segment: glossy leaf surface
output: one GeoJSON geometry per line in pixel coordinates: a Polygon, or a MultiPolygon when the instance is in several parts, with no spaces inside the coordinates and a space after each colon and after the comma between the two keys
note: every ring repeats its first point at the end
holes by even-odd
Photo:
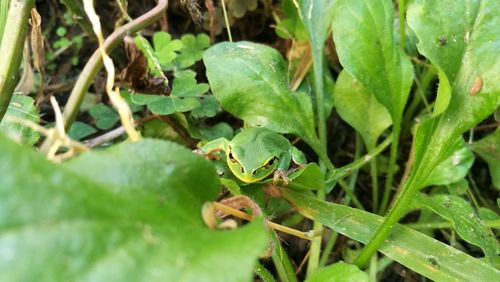
{"type": "Polygon", "coordinates": [[[304,187],[308,187],[312,190],[324,189],[325,187],[324,176],[319,166],[315,163],[309,163],[304,167],[299,169],[292,173],[288,176],[290,181],[294,184],[298,184],[304,187]]]}
{"type": "Polygon", "coordinates": [[[0,180],[0,266],[3,281],[74,281],[78,280],[101,281],[197,281],[202,276],[208,281],[251,280],[253,264],[267,243],[266,237],[262,223],[256,222],[234,231],[212,231],[205,226],[200,216],[202,204],[215,198],[219,190],[217,176],[211,164],[192,154],[189,150],[169,142],[146,140],[132,144],[123,144],[103,151],[87,153],[64,165],[52,164],[36,153],[26,150],[0,135],[0,171],[3,176],[0,180]]]}
{"type": "Polygon", "coordinates": [[[317,269],[305,282],[322,282],[326,281],[331,282],[366,282],[370,281],[368,275],[357,267],[357,266],[340,261],[334,264],[324,267],[317,269]]]}
{"type": "Polygon", "coordinates": [[[316,52],[322,50],[329,30],[331,26],[332,16],[334,8],[335,0],[300,0],[300,15],[309,36],[310,44],[312,45],[312,49],[316,52]]]}
{"type": "Polygon", "coordinates": [[[417,46],[420,52],[443,70],[452,86],[449,104],[443,113],[419,126],[417,132],[415,160],[415,169],[419,169],[420,178],[425,178],[440,161],[449,156],[453,144],[461,134],[492,114],[500,104],[500,59],[498,55],[500,51],[500,36],[495,27],[500,25],[500,13],[490,12],[500,10],[500,2],[493,0],[478,1],[424,0],[416,0],[408,9],[408,22],[419,40],[417,46]]]}
{"type": "Polygon", "coordinates": [[[288,88],[288,82],[286,76],[287,65],[278,51],[268,46],[247,42],[237,42],[233,43],[225,42],[216,45],[208,49],[204,55],[204,60],[207,70],[207,76],[213,93],[225,110],[252,125],[264,126],[280,133],[291,133],[297,135],[313,146],[317,143],[315,134],[312,108],[310,99],[306,94],[298,92],[291,92],[288,88]]]}
{"type": "Polygon", "coordinates": [[[370,150],[374,148],[380,135],[393,123],[389,113],[385,107],[377,101],[375,97],[346,71],[342,71],[338,77],[334,93],[334,98],[336,109],[342,119],[351,125],[362,137],[365,143],[370,150]]]}
{"type": "MultiPolygon", "coordinates": [[[[394,228],[391,235],[379,246],[378,250],[388,257],[429,278],[436,281],[495,281],[500,279],[500,272],[491,266],[460,251],[412,229],[397,224],[394,228]]],[[[315,220],[344,235],[359,242],[366,243],[370,240],[383,220],[383,217],[345,206],[316,200],[300,193],[289,190],[284,190],[284,197],[292,203],[302,215],[315,220]]]]}
{"type": "Polygon", "coordinates": [[[396,43],[393,31],[393,4],[391,0],[376,1],[354,0],[337,0],[335,6],[332,27],[332,31],[338,54],[341,63],[348,72],[359,81],[372,93],[376,96],[377,100],[388,109],[395,124],[400,123],[402,113],[405,106],[413,79],[413,67],[409,60],[396,43]]]}
{"type": "Polygon", "coordinates": [[[0,123],[0,131],[25,144],[33,145],[39,140],[40,134],[29,127],[22,124],[23,119],[30,122],[38,123],[40,119],[39,114],[35,106],[33,98],[22,95],[13,95],[4,118],[0,123]]]}
{"type": "Polygon", "coordinates": [[[425,186],[438,185],[445,185],[457,182],[465,177],[467,174],[474,161],[474,156],[470,149],[465,145],[465,142],[461,141],[454,153],[438,165],[432,171],[429,177],[427,178],[425,186]]]}
{"type": "Polygon", "coordinates": [[[457,196],[449,195],[436,195],[429,197],[422,195],[418,196],[418,202],[424,206],[432,210],[444,218],[452,222],[455,230],[461,238],[470,243],[480,247],[487,256],[492,259],[500,252],[500,246],[492,231],[486,225],[478,216],[474,211],[470,203],[457,196]]]}

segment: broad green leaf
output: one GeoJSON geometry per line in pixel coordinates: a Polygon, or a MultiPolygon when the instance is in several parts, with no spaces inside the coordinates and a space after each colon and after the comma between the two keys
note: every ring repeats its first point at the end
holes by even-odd
{"type": "Polygon", "coordinates": [[[22,124],[22,120],[26,120],[28,122],[38,123],[40,119],[39,114],[34,104],[34,101],[32,97],[21,95],[13,95],[5,115],[0,124],[0,132],[9,136],[14,139],[15,139],[24,144],[33,145],[39,140],[40,134],[29,127],[22,124]]]}
{"type": "Polygon", "coordinates": [[[500,36],[495,27],[500,25],[500,14],[490,12],[500,10],[500,1],[492,0],[477,1],[461,0],[416,0],[409,6],[407,14],[409,27],[413,29],[419,40],[417,47],[422,54],[428,58],[447,75],[451,87],[451,96],[448,107],[442,114],[421,124],[417,129],[414,168],[415,182],[417,186],[421,186],[434,167],[449,155],[453,144],[461,134],[492,114],[500,104],[500,56],[500,36]]]}
{"type": "Polygon", "coordinates": [[[207,70],[207,76],[213,93],[224,109],[239,118],[253,125],[264,126],[280,133],[291,133],[299,136],[313,147],[319,147],[315,133],[312,106],[310,99],[305,93],[289,91],[286,71],[287,65],[278,51],[268,46],[247,42],[239,42],[231,43],[225,42],[216,45],[208,49],[204,55],[204,60],[207,70]]]}
{"type": "Polygon", "coordinates": [[[89,109],[89,114],[95,119],[95,123],[96,127],[100,129],[105,130],[112,128],[120,119],[119,115],[117,114],[115,110],[103,104],[97,104],[89,109]]]}
{"type": "Polygon", "coordinates": [[[161,96],[141,94],[135,94],[132,98],[135,104],[142,105],[147,105],[148,109],[152,112],[156,114],[163,115],[169,115],[178,112],[186,112],[200,106],[199,100],[195,97],[189,97],[185,98],[183,97],[161,96]]]}
{"type": "Polygon", "coordinates": [[[309,163],[304,167],[297,170],[289,175],[289,179],[291,183],[300,185],[300,186],[308,189],[315,190],[325,189],[324,175],[321,171],[320,167],[315,163],[309,163]]]}
{"type": "Polygon", "coordinates": [[[304,281],[308,282],[369,282],[370,280],[368,274],[358,268],[357,266],[340,261],[331,265],[317,269],[309,278],[304,281]]]}
{"type": "MultiPolygon", "coordinates": [[[[318,52],[322,51],[329,30],[331,26],[332,16],[334,9],[335,0],[300,0],[300,16],[303,22],[309,37],[313,52],[318,52]]],[[[317,55],[323,56],[322,52],[317,55]]]]}
{"type": "Polygon", "coordinates": [[[220,109],[220,106],[218,102],[213,95],[205,95],[200,97],[200,106],[196,108],[191,111],[191,116],[197,118],[210,117],[214,117],[220,109]]]}
{"type": "MultiPolygon", "coordinates": [[[[321,137],[322,126],[324,126],[331,108],[326,108],[330,97],[329,93],[325,93],[324,78],[325,69],[324,66],[324,47],[328,32],[331,26],[333,10],[335,1],[331,0],[300,0],[299,9],[299,14],[303,22],[307,32],[312,50],[314,81],[314,96],[316,100],[316,107],[317,115],[323,115],[317,120],[323,124],[318,125],[321,137]]],[[[326,134],[323,140],[319,140],[326,144],[326,134]]]]}
{"type": "Polygon", "coordinates": [[[465,177],[467,174],[474,161],[474,156],[470,149],[466,145],[464,141],[462,141],[457,148],[453,154],[435,167],[425,182],[425,186],[438,185],[445,185],[457,182],[465,177]]]}
{"type": "Polygon", "coordinates": [[[437,116],[445,111],[449,104],[449,103],[451,96],[451,88],[450,83],[447,76],[446,75],[443,71],[439,69],[438,72],[439,82],[436,100],[435,102],[434,109],[432,115],[433,117],[437,116]]]}
{"type": "Polygon", "coordinates": [[[203,33],[196,35],[189,34],[183,35],[180,40],[183,44],[183,48],[180,49],[180,53],[175,59],[175,63],[180,69],[186,68],[192,66],[196,62],[202,59],[203,54],[204,50],[210,46],[210,37],[203,33]]]}
{"type": "Polygon", "coordinates": [[[76,121],[72,123],[71,127],[68,132],[69,137],[74,140],[81,140],[84,138],[97,132],[97,130],[93,127],[85,123],[78,121],[76,121]]]}
{"type": "Polygon", "coordinates": [[[361,135],[370,152],[376,145],[377,141],[380,136],[392,123],[390,115],[386,108],[377,101],[374,95],[369,92],[356,80],[346,71],[342,71],[338,76],[334,93],[334,99],[337,111],[342,119],[346,121],[350,125],[361,135]]]}
{"type": "Polygon", "coordinates": [[[159,62],[164,69],[171,67],[172,62],[178,55],[177,51],[181,50],[183,48],[183,44],[181,40],[176,39],[172,40],[172,38],[170,34],[166,32],[156,32],[153,37],[153,43],[155,52],[159,62]]]}
{"type": "Polygon", "coordinates": [[[122,90],[121,92],[120,90],[120,95],[126,100],[133,114],[134,113],[135,113],[142,110],[143,108],[143,106],[142,105],[138,105],[132,102],[132,96],[136,94],[134,93],[132,93],[127,90],[122,90]]]}
{"type": "Polygon", "coordinates": [[[205,83],[198,84],[195,78],[195,74],[192,70],[178,72],[173,82],[172,91],[170,96],[165,96],[141,94],[135,94],[131,97],[133,102],[140,105],[146,105],[151,112],[161,115],[169,115],[178,112],[184,112],[192,110],[200,106],[200,102],[199,97],[200,97],[209,90],[209,85],[205,83]]]}
{"type": "MultiPolygon", "coordinates": [[[[487,264],[443,243],[407,227],[398,224],[393,227],[391,235],[379,246],[378,250],[388,257],[402,264],[416,272],[435,281],[500,281],[500,271],[487,264]]],[[[285,198],[291,202],[302,215],[315,220],[340,233],[352,239],[366,244],[371,239],[384,218],[367,212],[337,204],[323,202],[290,190],[283,190],[285,198]]]]}
{"type": "Polygon", "coordinates": [[[469,203],[460,197],[451,195],[445,195],[441,194],[428,197],[421,194],[417,198],[418,203],[432,210],[444,218],[452,222],[455,230],[462,239],[481,248],[487,257],[493,259],[500,251],[500,246],[492,231],[486,225],[477,215],[469,203]]]}
{"type": "Polygon", "coordinates": [[[454,183],[452,183],[448,185],[446,185],[447,190],[449,194],[458,196],[465,195],[470,188],[469,189],[469,184],[467,180],[464,178],[462,178],[462,179],[454,183]]]}
{"type": "Polygon", "coordinates": [[[334,11],[332,31],[340,62],[348,72],[376,96],[377,100],[389,110],[394,124],[400,123],[403,110],[405,106],[413,80],[413,68],[410,61],[396,43],[393,30],[394,12],[393,1],[389,0],[376,1],[356,0],[337,0],[334,11]]]}
{"type": "Polygon", "coordinates": [[[0,136],[0,171],[3,176],[0,180],[0,271],[4,281],[198,281],[201,276],[207,281],[251,281],[254,262],[267,243],[262,223],[256,222],[235,231],[212,231],[205,226],[200,215],[202,204],[206,201],[214,200],[219,190],[217,177],[211,164],[192,154],[189,150],[169,142],[146,140],[132,144],[124,144],[102,151],[85,154],[64,165],[52,164],[36,153],[25,149],[0,136]]]}
{"type": "Polygon", "coordinates": [[[500,218],[500,216],[494,211],[490,209],[484,207],[480,207],[478,210],[478,216],[483,220],[499,220],[500,218]]]}
{"type": "Polygon", "coordinates": [[[484,160],[488,163],[489,169],[493,184],[497,189],[500,189],[500,127],[495,132],[480,140],[475,142],[471,145],[471,149],[476,153],[484,160]]]}
{"type": "Polygon", "coordinates": [[[205,93],[209,90],[209,85],[205,83],[200,83],[198,84],[195,78],[196,74],[195,72],[190,70],[185,70],[187,71],[177,72],[176,76],[173,82],[171,96],[180,97],[198,97],[205,93]]]}

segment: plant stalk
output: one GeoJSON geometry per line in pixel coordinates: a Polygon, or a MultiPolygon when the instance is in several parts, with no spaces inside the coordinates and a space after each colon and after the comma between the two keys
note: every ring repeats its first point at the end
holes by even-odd
{"type": "MultiPolygon", "coordinates": [[[[320,258],[319,267],[324,267],[326,264],[335,244],[336,240],[338,236],[338,233],[332,230],[332,231],[326,245],[320,258]]],[[[357,161],[360,157],[362,152],[362,142],[359,133],[356,133],[356,142],[354,158],[357,161]]],[[[359,168],[356,168],[351,175],[349,182],[349,187],[351,191],[353,191],[357,180],[359,168]]],[[[343,204],[348,206],[350,204],[351,198],[348,197],[343,199],[343,204]]]]}
{"type": "Polygon", "coordinates": [[[374,236],[364,248],[354,262],[359,268],[363,268],[369,262],[371,258],[376,252],[378,248],[383,242],[389,234],[393,227],[405,213],[418,190],[415,174],[413,172],[403,187],[402,192],[398,198],[384,221],[377,230],[374,236]]]}
{"type": "Polygon", "coordinates": [[[278,240],[274,238],[276,245],[272,255],[272,260],[274,264],[279,277],[280,281],[287,282],[297,282],[297,280],[294,269],[286,252],[283,248],[278,240]]]}
{"type": "Polygon", "coordinates": [[[5,29],[5,25],[8,13],[9,4],[10,0],[2,0],[4,1],[0,1],[0,45],[2,41],[2,37],[5,29]]]}
{"type": "Polygon", "coordinates": [[[258,263],[257,263],[254,269],[255,274],[261,278],[263,282],[274,282],[276,281],[272,275],[262,264],[258,263]]]}
{"type": "MultiPolygon", "coordinates": [[[[375,213],[378,209],[379,198],[378,179],[377,159],[376,155],[370,162],[370,171],[372,186],[372,200],[373,210],[375,213]]],[[[372,149],[369,150],[372,151],[372,149]]]]}
{"type": "Polygon", "coordinates": [[[379,214],[383,214],[386,211],[390,196],[392,188],[392,184],[394,176],[395,170],[398,151],[399,139],[401,128],[401,120],[397,120],[394,122],[393,133],[393,140],[391,145],[391,149],[388,170],[387,175],[382,202],[380,206],[379,214]]]}
{"type": "Polygon", "coordinates": [[[221,4],[223,12],[225,24],[226,24],[226,28],[228,36],[229,41],[232,42],[233,42],[232,35],[229,23],[229,20],[225,3],[225,0],[221,0],[221,4]]]}
{"type": "Polygon", "coordinates": [[[1,121],[7,110],[12,95],[16,85],[23,53],[23,48],[27,32],[28,20],[30,16],[30,12],[34,5],[35,0],[26,0],[24,1],[13,1],[10,6],[5,24],[5,31],[8,31],[2,37],[0,49],[0,54],[2,54],[2,61],[0,65],[0,121],[1,121]]]}
{"type": "MultiPolygon", "coordinates": [[[[333,170],[334,166],[328,157],[327,148],[326,119],[325,114],[324,99],[323,62],[323,45],[314,48],[312,53],[315,89],[314,93],[315,93],[317,121],[319,145],[321,149],[321,153],[318,155],[322,156],[320,165],[322,164],[329,170],[333,170]]],[[[312,239],[309,251],[310,251],[307,268],[307,276],[313,273],[318,267],[319,265],[322,237],[312,239]]],[[[313,227],[314,232],[321,233],[323,229],[322,224],[314,220],[313,227]]],[[[326,194],[324,190],[318,190],[316,198],[321,201],[325,201],[326,194]]]]}
{"type": "Polygon", "coordinates": [[[399,11],[398,12],[399,25],[400,37],[400,45],[403,50],[404,50],[405,46],[405,17],[406,5],[405,0],[398,0],[398,7],[399,11]]]}

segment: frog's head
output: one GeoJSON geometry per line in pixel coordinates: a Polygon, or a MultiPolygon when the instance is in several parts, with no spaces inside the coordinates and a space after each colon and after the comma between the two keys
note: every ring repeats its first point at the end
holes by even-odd
{"type": "Polygon", "coordinates": [[[234,151],[230,146],[226,152],[226,156],[228,165],[233,174],[242,181],[246,183],[252,183],[257,182],[265,178],[271,174],[275,171],[278,165],[279,161],[277,156],[270,156],[266,159],[258,160],[254,158],[248,159],[244,156],[240,156],[237,151],[234,151]]]}

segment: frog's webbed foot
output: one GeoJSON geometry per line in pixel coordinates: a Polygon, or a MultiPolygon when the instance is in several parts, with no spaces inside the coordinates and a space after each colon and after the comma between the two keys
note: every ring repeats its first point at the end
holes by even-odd
{"type": "Polygon", "coordinates": [[[192,151],[194,153],[200,156],[205,156],[205,153],[200,149],[196,149],[192,151]]]}
{"type": "Polygon", "coordinates": [[[278,169],[274,172],[273,183],[273,185],[277,185],[281,179],[282,183],[283,181],[284,186],[287,186],[289,182],[288,175],[285,171],[278,169]]]}

